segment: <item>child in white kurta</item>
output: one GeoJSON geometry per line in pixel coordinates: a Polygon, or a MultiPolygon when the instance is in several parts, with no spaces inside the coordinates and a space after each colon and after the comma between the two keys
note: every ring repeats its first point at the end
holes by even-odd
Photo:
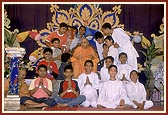
{"type": "Polygon", "coordinates": [[[110,79],[110,76],[108,72],[108,67],[114,63],[114,58],[111,56],[107,56],[105,59],[105,67],[102,67],[100,71],[101,79],[100,81],[102,82],[107,81],[110,79]]]}
{"type": "Polygon", "coordinates": [[[124,101],[126,97],[126,93],[124,88],[123,87],[123,83],[119,80],[116,79],[117,71],[117,67],[114,65],[110,65],[109,69],[108,69],[110,76],[110,80],[105,82],[104,83],[104,84],[100,91],[97,105],[98,108],[102,108],[102,107],[115,109],[116,108],[125,108],[125,103],[124,101]]]}
{"type": "Polygon", "coordinates": [[[133,69],[132,66],[127,63],[127,54],[123,52],[119,54],[119,59],[120,63],[117,65],[118,69],[118,79],[125,82],[130,81],[130,73],[133,69]]]}
{"type": "Polygon", "coordinates": [[[130,38],[122,28],[115,28],[113,31],[112,36],[114,40],[114,41],[118,43],[120,47],[119,51],[120,50],[119,54],[121,52],[125,52],[128,56],[128,64],[130,64],[133,68],[133,69],[137,70],[137,57],[139,57],[139,56],[136,50],[130,40],[130,38]]]}
{"type": "Polygon", "coordinates": [[[94,40],[96,44],[96,48],[98,53],[99,59],[102,60],[103,58],[103,53],[102,55],[103,50],[104,38],[103,34],[99,31],[97,31],[94,36],[94,40]]]}
{"type": "Polygon", "coordinates": [[[131,81],[126,85],[126,88],[127,98],[125,102],[127,104],[133,107],[133,108],[142,109],[147,109],[152,107],[153,106],[153,102],[149,100],[146,100],[146,91],[144,85],[138,81],[138,74],[136,70],[132,70],[134,71],[131,71],[130,76],[131,81]]]}
{"type": "Polygon", "coordinates": [[[105,36],[110,35],[111,35],[114,40],[114,47],[117,48],[118,48],[119,53],[122,52],[123,52],[127,53],[128,57],[128,64],[130,64],[133,68],[133,69],[137,70],[137,57],[139,57],[139,56],[136,50],[130,40],[130,38],[122,28],[112,28],[111,24],[109,23],[104,23],[102,27],[102,31],[105,36]]]}
{"type": "Polygon", "coordinates": [[[81,104],[82,105],[85,107],[90,107],[88,106],[97,107],[97,97],[98,99],[97,91],[99,87],[99,82],[98,75],[96,73],[92,72],[91,72],[93,68],[93,62],[91,60],[87,60],[88,61],[85,61],[84,67],[85,69],[85,73],[81,74],[78,78],[78,84],[80,89],[80,93],[81,95],[85,95],[86,97],[86,101],[81,104]]]}
{"type": "Polygon", "coordinates": [[[107,55],[110,56],[112,56],[114,59],[114,65],[117,65],[118,61],[118,57],[119,53],[118,55],[118,49],[114,47],[114,41],[112,37],[113,36],[108,35],[110,36],[108,36],[105,38],[105,42],[109,48],[107,55]]]}

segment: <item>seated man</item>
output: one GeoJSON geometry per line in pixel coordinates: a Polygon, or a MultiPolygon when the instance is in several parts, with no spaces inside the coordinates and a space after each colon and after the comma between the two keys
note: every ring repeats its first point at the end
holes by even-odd
{"type": "Polygon", "coordinates": [[[27,108],[40,107],[53,106],[55,103],[54,99],[50,98],[48,98],[51,94],[52,96],[52,84],[51,80],[50,80],[46,78],[47,72],[47,67],[44,65],[39,65],[38,68],[38,72],[39,74],[38,78],[34,79],[31,83],[29,87],[29,90],[30,96],[22,96],[20,100],[21,107],[20,110],[26,110],[27,108]]]}
{"type": "Polygon", "coordinates": [[[97,54],[94,50],[89,44],[88,40],[85,38],[83,38],[81,42],[81,46],[79,46],[75,49],[73,54],[71,58],[72,65],[74,70],[74,78],[77,79],[78,79],[78,76],[86,71],[84,71],[84,66],[83,66],[86,60],[92,60],[94,64],[93,71],[93,72],[97,72],[97,64],[99,61],[98,55],[97,54]]]}

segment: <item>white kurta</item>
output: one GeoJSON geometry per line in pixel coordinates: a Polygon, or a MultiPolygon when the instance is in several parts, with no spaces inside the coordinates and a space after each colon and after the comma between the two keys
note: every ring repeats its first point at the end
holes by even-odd
{"type": "Polygon", "coordinates": [[[80,91],[81,96],[82,95],[85,95],[86,97],[86,101],[82,103],[83,106],[88,107],[91,105],[93,107],[97,107],[97,97],[98,99],[97,91],[99,87],[99,82],[98,75],[96,73],[92,72],[89,74],[84,74],[86,73],[81,74],[78,78],[78,83],[80,91]],[[84,86],[85,82],[86,84],[86,79],[88,75],[89,81],[90,81],[92,85],[88,85],[84,86]]]}
{"type": "MultiPolygon", "coordinates": [[[[61,49],[52,47],[51,48],[53,51],[53,57],[58,57],[56,56],[62,55],[62,53],[61,49]]],[[[61,64],[61,60],[55,60],[54,62],[56,63],[58,68],[59,68],[61,64]]]]}
{"type": "Polygon", "coordinates": [[[109,80],[109,81],[104,82],[100,91],[98,101],[97,105],[98,104],[99,104],[107,108],[111,108],[115,109],[119,104],[121,99],[125,100],[126,96],[126,93],[122,82],[118,80],[113,81],[109,80]]]}
{"type": "Polygon", "coordinates": [[[118,48],[119,52],[119,53],[124,52],[128,55],[128,64],[130,64],[133,68],[133,69],[137,70],[137,57],[139,57],[139,56],[136,50],[130,40],[130,38],[125,32],[122,28],[116,28],[113,30],[112,37],[114,40],[114,42],[117,42],[119,44],[120,48],[118,48]]]}
{"type": "Polygon", "coordinates": [[[103,81],[108,81],[110,78],[110,74],[109,76],[108,69],[106,67],[102,67],[100,71],[101,79],[101,81],[105,82],[103,81]]]}
{"type": "Polygon", "coordinates": [[[125,74],[126,79],[130,81],[130,73],[133,69],[131,65],[127,64],[119,64],[117,65],[118,71],[118,79],[122,80],[121,79],[123,78],[123,74],[125,74]]]}
{"type": "Polygon", "coordinates": [[[94,40],[96,44],[97,51],[99,56],[99,59],[102,60],[103,58],[103,53],[102,55],[103,49],[103,44],[104,43],[100,44],[95,40],[94,40]]]}
{"type": "Polygon", "coordinates": [[[127,97],[125,103],[129,105],[135,107],[133,108],[137,108],[137,107],[133,102],[133,100],[137,101],[139,103],[143,103],[141,102],[145,101],[144,109],[147,109],[153,106],[153,102],[151,101],[147,101],[146,98],[146,91],[144,85],[138,81],[135,83],[131,81],[127,84],[126,85],[126,89],[127,97]]]}
{"type": "Polygon", "coordinates": [[[116,48],[113,47],[115,46],[111,46],[110,48],[109,46],[109,50],[107,55],[110,56],[112,56],[114,59],[114,65],[117,65],[118,61],[118,55],[119,57],[118,49],[116,48]]]}
{"type": "Polygon", "coordinates": [[[69,49],[71,50],[77,46],[79,42],[78,38],[75,37],[73,40],[68,39],[67,41],[68,45],[70,42],[70,46],[69,49]]]}

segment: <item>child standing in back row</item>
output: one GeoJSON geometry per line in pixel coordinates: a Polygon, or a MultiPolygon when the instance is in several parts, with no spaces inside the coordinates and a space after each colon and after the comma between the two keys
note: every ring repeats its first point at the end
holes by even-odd
{"type": "Polygon", "coordinates": [[[67,31],[68,25],[66,23],[62,22],[61,24],[60,22],[59,29],[56,31],[52,31],[48,37],[47,36],[46,42],[45,40],[46,45],[50,47],[52,44],[51,45],[51,41],[53,38],[57,38],[60,39],[60,47],[63,52],[64,47],[66,46],[67,38],[67,31]]]}
{"type": "Polygon", "coordinates": [[[108,36],[105,38],[105,42],[107,45],[109,49],[107,54],[108,56],[112,56],[114,59],[114,65],[117,65],[118,61],[118,52],[117,48],[114,47],[114,41],[112,37],[113,36],[108,35],[110,36],[108,36]]]}

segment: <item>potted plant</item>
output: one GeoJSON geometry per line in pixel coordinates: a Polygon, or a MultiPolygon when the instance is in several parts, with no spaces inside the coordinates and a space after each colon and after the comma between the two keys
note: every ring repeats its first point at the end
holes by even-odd
{"type": "Polygon", "coordinates": [[[152,43],[150,45],[148,44],[143,43],[143,44],[146,48],[146,52],[141,50],[138,51],[140,52],[145,56],[145,60],[144,65],[145,66],[144,71],[145,75],[147,79],[145,87],[147,91],[147,98],[150,98],[152,92],[154,88],[154,78],[153,73],[151,69],[152,64],[151,63],[154,58],[156,58],[156,56],[164,55],[163,54],[163,50],[162,52],[161,48],[157,48],[155,45],[154,41],[152,41],[152,43]]]}

